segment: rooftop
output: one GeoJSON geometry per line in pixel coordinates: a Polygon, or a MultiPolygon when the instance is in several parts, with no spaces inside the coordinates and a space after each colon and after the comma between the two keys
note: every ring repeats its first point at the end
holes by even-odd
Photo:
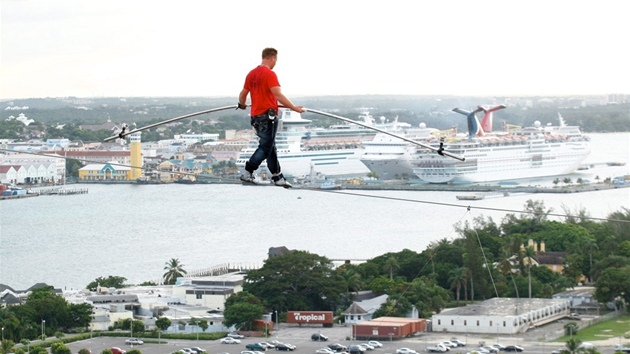
{"type": "Polygon", "coordinates": [[[445,309],[439,315],[456,316],[511,316],[521,315],[553,305],[560,305],[565,304],[567,300],[558,299],[520,298],[493,298],[478,304],[474,304],[452,309],[445,309]]]}

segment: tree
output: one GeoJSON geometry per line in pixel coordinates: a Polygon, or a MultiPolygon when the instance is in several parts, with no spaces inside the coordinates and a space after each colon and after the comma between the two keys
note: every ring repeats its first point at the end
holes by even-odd
{"type": "Polygon", "coordinates": [[[394,270],[399,270],[400,266],[396,258],[392,256],[390,256],[386,261],[384,267],[385,270],[389,272],[390,278],[390,280],[393,280],[393,274],[394,270]]]}
{"type": "Polygon", "coordinates": [[[165,317],[161,317],[156,320],[155,325],[162,331],[166,331],[171,325],[171,320],[165,317]]]}
{"type": "Polygon", "coordinates": [[[467,280],[464,273],[464,268],[458,268],[453,270],[449,273],[449,277],[450,289],[456,288],[456,295],[457,305],[459,308],[460,292],[461,286],[465,286],[467,280]]]}
{"type": "Polygon", "coordinates": [[[11,340],[4,339],[1,343],[0,350],[2,350],[2,353],[11,353],[12,351],[13,346],[14,348],[15,343],[11,340]]]}
{"type": "Polygon", "coordinates": [[[238,329],[250,330],[253,329],[253,321],[261,318],[264,312],[264,307],[261,300],[254,295],[246,291],[242,291],[232,295],[225,301],[224,320],[223,325],[229,328],[229,327],[233,326],[238,329]]]}
{"type": "Polygon", "coordinates": [[[630,266],[626,266],[619,268],[608,268],[603,271],[595,286],[596,290],[594,296],[596,300],[602,303],[614,303],[617,310],[619,310],[621,306],[618,300],[622,300],[630,304],[630,277],[627,275],[630,274],[630,266]]]}
{"type": "Polygon", "coordinates": [[[71,350],[62,342],[55,342],[51,344],[51,353],[54,354],[71,354],[71,350]]]}
{"type": "Polygon", "coordinates": [[[171,260],[165,263],[164,271],[165,269],[166,271],[163,276],[165,285],[166,283],[171,285],[175,283],[178,277],[183,277],[187,272],[183,268],[184,265],[180,263],[179,259],[172,258],[171,260]]]}
{"type": "Polygon", "coordinates": [[[91,354],[90,350],[86,349],[87,348],[83,348],[79,350],[78,354],[91,354]]]}
{"type": "Polygon", "coordinates": [[[268,306],[273,309],[279,311],[291,309],[296,310],[334,310],[339,302],[346,286],[342,278],[333,268],[332,262],[324,257],[304,251],[295,251],[267,259],[261,269],[250,271],[246,277],[243,289],[260,298],[264,298],[268,306]]]}
{"type": "Polygon", "coordinates": [[[531,266],[535,256],[536,256],[536,252],[533,247],[529,246],[525,248],[524,252],[524,256],[527,260],[527,265],[526,263],[528,274],[528,294],[530,299],[532,298],[531,277],[531,266]]]}
{"type": "Polygon", "coordinates": [[[87,328],[90,323],[92,319],[92,314],[93,306],[88,303],[82,303],[78,304],[68,303],[68,327],[76,327],[87,328]]]}
{"type": "Polygon", "coordinates": [[[142,352],[138,349],[132,349],[128,351],[127,350],[126,354],[142,354],[142,352]]]}
{"type": "Polygon", "coordinates": [[[113,354],[111,350],[109,349],[105,349],[100,353],[103,354],[113,354]]]}
{"type": "Polygon", "coordinates": [[[97,278],[86,286],[87,289],[94,290],[98,287],[107,288],[122,288],[126,286],[124,283],[127,279],[127,278],[120,276],[113,276],[111,275],[106,278],[100,277],[97,278]]]}
{"type": "MultiPolygon", "coordinates": [[[[570,338],[565,344],[565,349],[563,350],[564,354],[574,354],[580,351],[580,345],[582,342],[580,339],[576,338],[570,338]]],[[[572,324],[576,324],[574,323],[570,323],[566,325],[565,326],[565,331],[567,331],[567,325],[572,324]]],[[[565,333],[569,334],[569,331],[565,333]]]]}

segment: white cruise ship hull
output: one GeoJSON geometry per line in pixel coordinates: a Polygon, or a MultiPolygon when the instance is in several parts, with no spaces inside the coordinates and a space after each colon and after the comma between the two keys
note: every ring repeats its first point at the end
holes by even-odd
{"type": "MultiPolygon", "coordinates": [[[[287,152],[287,153],[278,152],[278,158],[282,172],[287,177],[295,177],[295,178],[307,176],[311,173],[311,166],[315,172],[330,176],[349,178],[356,177],[365,177],[370,171],[360,160],[362,149],[355,149],[324,150],[316,151],[287,152]]],[[[248,149],[242,152],[236,163],[237,168],[243,173],[245,164],[253,152],[253,149],[248,149]]],[[[265,161],[255,173],[271,175],[265,161]]]]}
{"type": "Polygon", "coordinates": [[[557,142],[548,142],[542,139],[508,144],[497,144],[493,146],[483,146],[484,144],[469,144],[455,152],[465,157],[465,161],[461,161],[447,157],[441,156],[434,152],[419,152],[413,162],[413,172],[419,178],[430,183],[476,183],[506,180],[527,179],[563,175],[575,172],[590,152],[590,146],[586,140],[557,142]]]}

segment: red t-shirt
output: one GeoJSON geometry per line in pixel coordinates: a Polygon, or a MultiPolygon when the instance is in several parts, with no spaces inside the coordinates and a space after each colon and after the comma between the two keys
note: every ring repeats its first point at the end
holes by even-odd
{"type": "Polygon", "coordinates": [[[280,86],[277,76],[271,69],[263,65],[261,65],[250,71],[245,80],[244,88],[250,92],[251,98],[251,116],[260,115],[266,113],[268,109],[273,108],[278,112],[278,104],[277,100],[270,89],[276,86],[280,86]]]}

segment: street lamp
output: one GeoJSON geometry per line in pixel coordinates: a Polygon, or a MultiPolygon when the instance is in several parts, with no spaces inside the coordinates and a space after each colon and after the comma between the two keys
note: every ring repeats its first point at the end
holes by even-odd
{"type": "Polygon", "coordinates": [[[277,310],[273,311],[275,312],[276,328],[275,331],[276,329],[276,334],[279,329],[279,325],[278,312],[277,310]]]}
{"type": "Polygon", "coordinates": [[[42,341],[46,340],[45,339],[45,320],[42,319],[42,341]]]}
{"type": "Polygon", "coordinates": [[[1,331],[2,329],[2,341],[4,341],[4,329],[6,328],[2,327],[1,331]]]}

